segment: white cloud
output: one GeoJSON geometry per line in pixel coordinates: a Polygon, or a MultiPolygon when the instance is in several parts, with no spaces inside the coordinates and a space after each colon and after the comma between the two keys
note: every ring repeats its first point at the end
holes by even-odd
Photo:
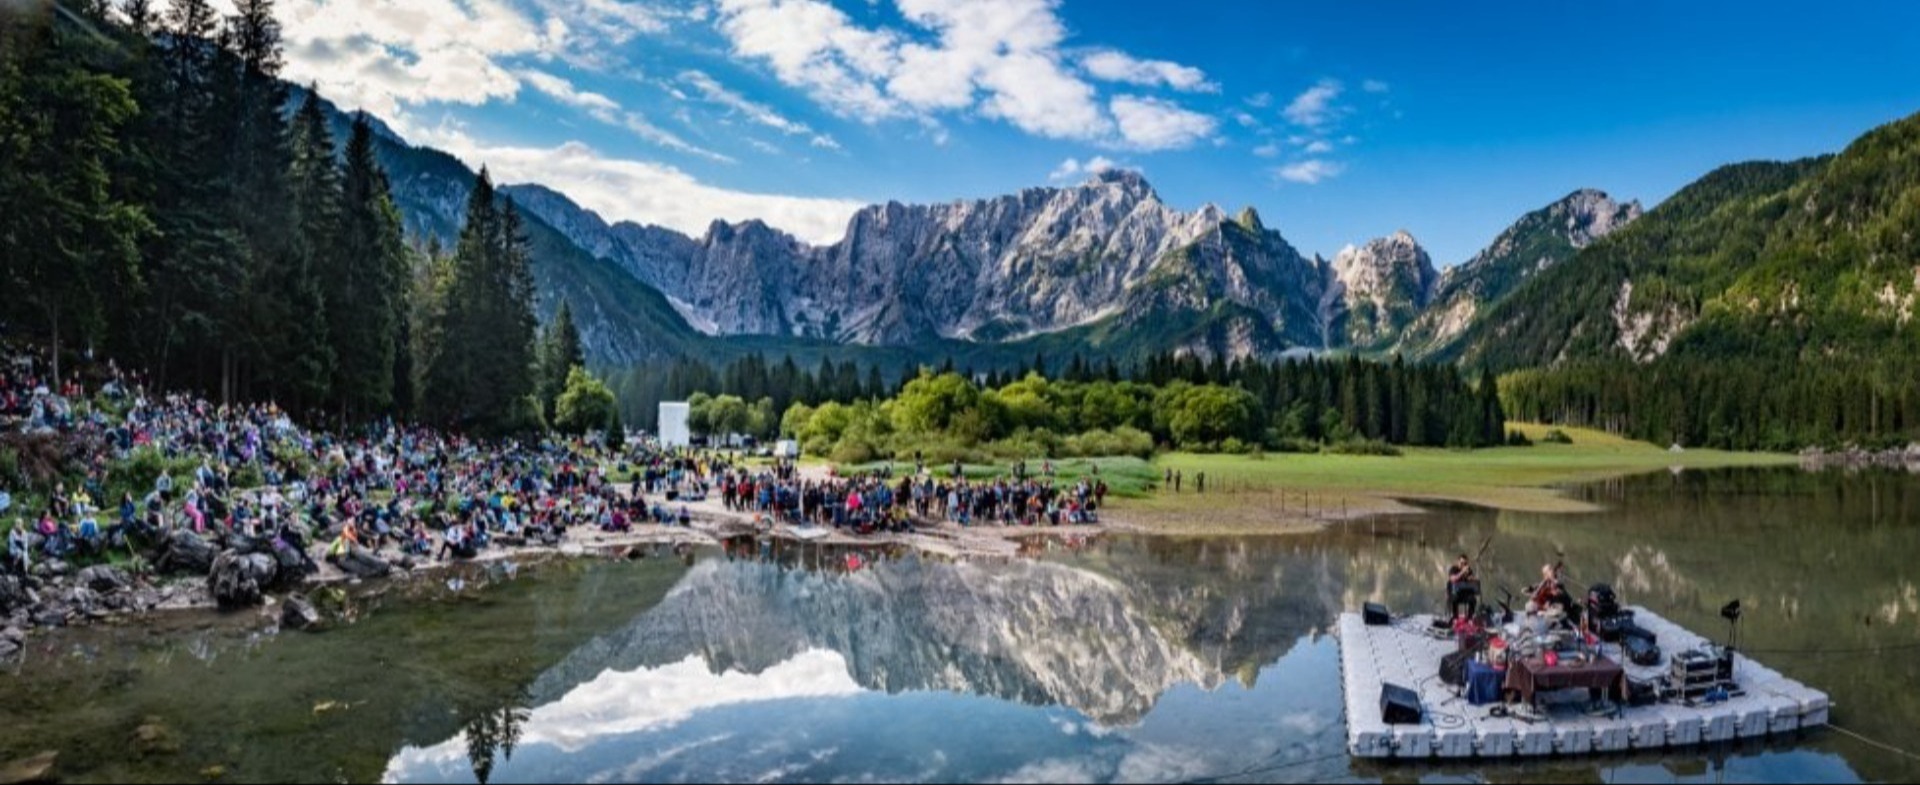
{"type": "Polygon", "coordinates": [[[1372,93],[1385,93],[1389,91],[1390,87],[1386,82],[1373,79],[1369,79],[1362,82],[1362,88],[1365,92],[1372,93]]]}
{"type": "Polygon", "coordinates": [[[1048,179],[1055,182],[1075,180],[1083,176],[1091,176],[1114,169],[1118,166],[1115,162],[1103,156],[1094,156],[1083,163],[1073,157],[1065,160],[1049,174],[1048,179]]]}
{"type": "Polygon", "coordinates": [[[755,102],[726,87],[704,72],[692,69],[681,72],[679,79],[693,88],[707,101],[726,107],[746,117],[751,121],[789,135],[808,135],[812,137],[810,143],[817,147],[839,150],[841,146],[829,136],[817,133],[805,124],[785,117],[768,105],[755,102]]]}
{"type": "Polygon", "coordinates": [[[1183,109],[1171,103],[1158,99],[1133,96],[1118,96],[1111,101],[1111,109],[1118,125],[1120,135],[1129,147],[1148,151],[1181,148],[1213,135],[1218,125],[1212,117],[1183,109]]]}
{"type": "Polygon", "coordinates": [[[1290,182],[1309,185],[1314,185],[1337,176],[1343,172],[1344,165],[1323,159],[1309,159],[1280,167],[1273,172],[1281,179],[1290,182]]]}
{"type": "Polygon", "coordinates": [[[1265,108],[1271,105],[1273,100],[1272,94],[1267,92],[1261,92],[1249,97],[1245,99],[1245,103],[1254,108],[1265,108]]]}
{"type": "Polygon", "coordinates": [[[1241,126],[1247,128],[1257,128],[1261,127],[1260,121],[1253,115],[1247,111],[1236,110],[1230,116],[1241,126]]]}
{"type": "MultiPolygon", "coordinates": [[[[1056,12],[1059,0],[895,0],[910,29],[864,28],[825,0],[717,0],[718,26],[738,56],[764,62],[781,82],[801,89],[831,112],[870,123],[893,119],[915,119],[929,129],[937,145],[946,136],[935,117],[940,113],[972,113],[998,119],[1035,136],[1136,149],[1160,149],[1188,144],[1211,133],[1195,133],[1202,116],[1164,101],[1146,107],[1140,99],[1103,103],[1096,87],[1069,69],[1061,46],[1068,33],[1056,12]],[[1131,135],[1115,110],[1117,104],[1135,110],[1131,135]]],[[[1197,90],[1212,88],[1199,70],[1164,61],[1141,61],[1114,50],[1099,50],[1080,64],[1097,77],[1197,90]]]]}
{"type": "MultiPolygon", "coordinates": [[[[518,744],[524,749],[544,745],[565,753],[575,753],[609,739],[673,727],[702,712],[735,705],[801,698],[843,698],[863,692],[853,680],[845,658],[834,652],[811,649],[755,675],[734,670],[716,675],[697,654],[674,664],[628,672],[609,672],[573,689],[557,701],[531,709],[518,744]]],[[[384,781],[398,781],[403,773],[437,772],[465,762],[468,747],[463,734],[428,748],[406,746],[387,764],[384,781]]],[[[724,736],[685,743],[663,750],[650,750],[637,761],[657,766],[680,754],[727,740],[724,736]]],[[[621,781],[645,779],[644,767],[629,767],[621,781]]]]}
{"type": "Polygon", "coordinates": [[[1308,127],[1318,127],[1332,119],[1339,113],[1334,101],[1343,93],[1343,86],[1338,80],[1324,79],[1294,98],[1282,112],[1284,117],[1295,124],[1308,127]]]}
{"type": "Polygon", "coordinates": [[[286,37],[287,63],[283,74],[292,81],[317,83],[325,94],[346,108],[391,115],[406,106],[438,101],[474,105],[515,96],[520,84],[504,61],[511,58],[548,56],[567,47],[565,24],[539,23],[513,7],[496,0],[284,0],[276,11],[286,37]]]}
{"type": "Polygon", "coordinates": [[[1276,157],[1280,154],[1281,150],[1278,144],[1270,142],[1254,148],[1253,154],[1259,157],[1266,158],[1271,158],[1276,157]]]}
{"type": "Polygon", "coordinates": [[[608,157],[581,142],[568,142],[555,147],[523,147],[491,145],[473,139],[461,129],[444,125],[427,129],[400,129],[409,139],[447,151],[474,168],[489,167],[497,183],[539,182],[566,194],[575,201],[609,219],[660,225],[699,237],[716,218],[736,222],[756,218],[810,243],[823,244],[839,240],[852,214],[863,206],[862,202],[735,191],[709,185],[676,168],[662,164],[608,157]]]}
{"type": "Polygon", "coordinates": [[[541,71],[526,69],[517,74],[525,83],[565,105],[581,110],[600,122],[625,129],[647,141],[670,149],[724,163],[736,163],[732,158],[694,145],[675,134],[653,124],[641,114],[624,110],[618,103],[602,94],[579,90],[569,81],[541,71]]]}
{"type": "Polygon", "coordinates": [[[583,110],[610,124],[617,124],[617,115],[621,106],[603,94],[577,90],[571,82],[544,72],[529,69],[520,72],[519,76],[537,90],[566,105],[583,110]]]}
{"type": "Polygon", "coordinates": [[[1314,155],[1329,153],[1333,150],[1333,145],[1325,140],[1313,140],[1305,145],[1302,150],[1305,154],[1314,155]]]}
{"type": "Polygon", "coordinates": [[[1218,92],[1219,86],[1208,81],[1200,69],[1162,60],[1141,60],[1116,50],[1102,49],[1083,56],[1080,61],[1082,66],[1090,75],[1103,80],[1151,87],[1164,85],[1180,91],[1201,92],[1218,92]]]}

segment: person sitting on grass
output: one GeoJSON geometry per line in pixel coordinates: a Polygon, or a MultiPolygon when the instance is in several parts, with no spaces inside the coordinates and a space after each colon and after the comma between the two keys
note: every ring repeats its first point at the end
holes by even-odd
{"type": "Polygon", "coordinates": [[[31,566],[31,544],[28,531],[23,521],[16,519],[8,535],[7,544],[8,565],[16,569],[21,576],[29,574],[31,566]]]}

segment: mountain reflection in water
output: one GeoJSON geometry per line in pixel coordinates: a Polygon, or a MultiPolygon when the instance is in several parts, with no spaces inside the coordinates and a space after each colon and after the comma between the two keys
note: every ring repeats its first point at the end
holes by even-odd
{"type": "MultiPolygon", "coordinates": [[[[1271,645],[1253,657],[1270,664],[1312,633],[1322,612],[1279,614],[1253,605],[1277,600],[1283,580],[1265,595],[1238,594],[1210,614],[1189,606],[1208,592],[1154,593],[1083,568],[1047,561],[950,562],[909,558],[877,559],[858,571],[801,569],[762,561],[710,559],[698,563],[664,599],[620,630],[595,637],[533,680],[519,759],[507,770],[556,775],[546,753],[579,761],[613,755],[605,770],[567,769],[569,777],[661,780],[672,760],[733,737],[731,730],[705,736],[691,731],[722,715],[731,729],[776,717],[770,738],[826,733],[837,717],[849,739],[906,741],[901,720],[927,722],[972,751],[966,763],[934,757],[932,770],[897,770],[885,775],[919,778],[966,776],[953,766],[981,766],[978,775],[1010,774],[1036,757],[1010,757],[1010,743],[1023,740],[1042,759],[1046,738],[1057,737],[1079,773],[1106,779],[1124,769],[1145,776],[1171,775],[1219,755],[1217,736],[1191,736],[1195,748],[1126,755],[1115,729],[1164,734],[1169,730],[1139,727],[1161,699],[1183,688],[1195,696],[1217,693],[1230,676],[1217,649],[1191,646],[1197,640],[1238,637],[1249,618],[1297,618],[1295,629],[1260,629],[1271,645]],[[1085,747],[1113,746],[1117,757],[1089,770],[1085,747]],[[675,753],[630,759],[607,750],[645,748],[675,753]],[[1020,736],[994,742],[992,757],[982,757],[983,741],[1005,730],[1020,736]],[[1218,631],[1206,628],[1217,616],[1232,620],[1218,631]]],[[[1293,746],[1325,752],[1339,750],[1338,692],[1322,689],[1280,719],[1291,733],[1271,739],[1269,755],[1293,746]]],[[[404,751],[388,767],[388,780],[431,780],[492,767],[492,761],[468,760],[469,737],[404,751]]],[[[811,753],[783,765],[846,765],[811,753]]],[[[1264,702],[1242,721],[1273,722],[1264,702]]],[[[773,764],[761,774],[798,775],[773,764]]],[[[1253,671],[1237,693],[1255,689],[1253,671]]],[[[1312,656],[1331,657],[1327,641],[1312,656]]],[[[1173,737],[1193,733],[1189,719],[1173,737]]]]}

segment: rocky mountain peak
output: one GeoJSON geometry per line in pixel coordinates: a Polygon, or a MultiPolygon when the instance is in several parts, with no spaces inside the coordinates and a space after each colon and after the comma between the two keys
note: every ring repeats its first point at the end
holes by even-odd
{"type": "Polygon", "coordinates": [[[1579,189],[1547,208],[1548,217],[1576,249],[1584,247],[1638,218],[1644,211],[1637,200],[1624,203],[1617,202],[1606,193],[1596,189],[1579,189]]]}
{"type": "Polygon", "coordinates": [[[1419,315],[1432,298],[1440,277],[1427,253],[1407,231],[1401,230],[1389,236],[1372,240],[1359,247],[1348,245],[1332,261],[1333,281],[1322,310],[1328,336],[1343,335],[1353,346],[1373,347],[1393,338],[1419,315]]]}
{"type": "Polygon", "coordinates": [[[1333,259],[1333,269],[1351,288],[1357,280],[1401,274],[1411,274],[1424,285],[1437,277],[1430,257],[1410,233],[1403,229],[1388,236],[1374,239],[1359,247],[1347,245],[1333,259]]]}

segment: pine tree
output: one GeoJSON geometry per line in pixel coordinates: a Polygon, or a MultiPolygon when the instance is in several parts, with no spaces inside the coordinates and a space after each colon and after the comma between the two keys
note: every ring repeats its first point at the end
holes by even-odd
{"type": "Polygon", "coordinates": [[[534,391],[536,323],[532,311],[532,279],[520,219],[510,201],[498,205],[489,173],[483,168],[469,196],[465,222],[456,247],[437,348],[428,365],[423,400],[427,416],[448,427],[498,434],[526,430],[539,411],[527,409],[534,391]]]}
{"type": "Polygon", "coordinates": [[[320,405],[332,388],[335,354],[329,331],[333,320],[322,279],[341,275],[336,265],[341,256],[339,247],[341,194],[339,174],[334,164],[334,145],[316,93],[309,91],[296,115],[291,134],[290,188],[295,252],[281,258],[267,270],[256,303],[261,312],[262,329],[268,331],[269,360],[275,391],[282,396],[282,403],[296,409],[320,405]]]}
{"type": "Polygon", "coordinates": [[[397,356],[402,350],[400,325],[409,259],[398,212],[391,198],[387,177],[375,158],[371,125],[363,113],[355,117],[345,151],[344,172],[341,179],[340,228],[337,257],[326,279],[328,324],[337,361],[334,401],[349,417],[366,417],[388,410],[394,405],[397,356]]]}
{"type": "Polygon", "coordinates": [[[570,372],[576,367],[584,368],[586,363],[582,341],[572,316],[570,304],[563,301],[541,342],[540,353],[540,366],[541,374],[539,394],[549,420],[554,417],[559,396],[564,392],[570,372]]]}

